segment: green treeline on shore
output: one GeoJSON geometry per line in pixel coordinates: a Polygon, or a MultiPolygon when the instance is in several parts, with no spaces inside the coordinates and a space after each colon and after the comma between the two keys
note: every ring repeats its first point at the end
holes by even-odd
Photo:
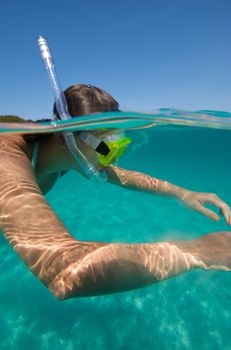
{"type": "Polygon", "coordinates": [[[0,115],[0,122],[15,122],[19,123],[22,122],[20,123],[31,122],[35,122],[36,120],[39,121],[43,122],[44,121],[50,121],[50,119],[46,117],[44,118],[39,118],[35,120],[28,119],[13,115],[0,115]]]}
{"type": "Polygon", "coordinates": [[[0,115],[0,122],[18,122],[16,123],[21,122],[32,122],[32,120],[28,120],[18,116],[12,115],[0,115]]]}

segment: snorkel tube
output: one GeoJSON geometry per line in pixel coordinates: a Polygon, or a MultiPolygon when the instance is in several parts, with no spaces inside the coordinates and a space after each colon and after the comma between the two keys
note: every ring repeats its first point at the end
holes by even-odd
{"type": "MultiPolygon", "coordinates": [[[[72,118],[69,112],[65,96],[62,90],[57,76],[53,59],[46,39],[41,36],[37,40],[40,51],[41,56],[43,60],[48,76],[54,94],[55,102],[55,106],[59,116],[60,120],[68,120],[72,118]]],[[[63,132],[66,143],[69,150],[73,158],[79,165],[83,173],[87,178],[97,180],[95,181],[103,182],[107,180],[105,172],[99,172],[92,163],[89,162],[85,156],[78,147],[73,132],[67,131],[63,132]]]]}

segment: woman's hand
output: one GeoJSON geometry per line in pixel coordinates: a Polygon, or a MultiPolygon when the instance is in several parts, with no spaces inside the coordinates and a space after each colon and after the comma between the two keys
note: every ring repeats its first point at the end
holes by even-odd
{"type": "Polygon", "coordinates": [[[131,171],[121,168],[115,166],[111,166],[106,168],[107,175],[110,182],[130,189],[172,197],[179,199],[187,206],[216,221],[219,221],[219,216],[213,211],[203,206],[207,203],[215,206],[220,209],[220,212],[224,217],[228,225],[231,225],[231,212],[229,206],[223,201],[214,194],[208,193],[194,192],[180,187],[170,183],[166,181],[161,180],[142,173],[131,171]]]}
{"type": "Polygon", "coordinates": [[[216,213],[209,209],[203,206],[207,203],[211,204],[215,206],[220,209],[220,213],[224,216],[224,218],[228,225],[231,225],[231,214],[230,207],[222,200],[215,194],[211,193],[207,193],[195,192],[187,191],[187,193],[182,196],[181,199],[184,203],[187,206],[216,221],[220,220],[219,219],[218,215],[216,213]]]}

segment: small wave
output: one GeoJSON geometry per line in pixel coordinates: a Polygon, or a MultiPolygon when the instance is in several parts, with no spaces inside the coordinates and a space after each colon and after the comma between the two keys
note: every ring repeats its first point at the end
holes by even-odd
{"type": "Polygon", "coordinates": [[[65,121],[54,121],[37,123],[29,122],[22,123],[12,122],[0,122],[0,133],[16,134],[20,133],[27,134],[52,133],[66,131],[71,131],[90,130],[104,128],[113,128],[126,130],[133,129],[141,129],[160,125],[171,126],[183,126],[198,127],[222,129],[227,130],[231,130],[231,113],[222,111],[210,111],[206,110],[194,111],[185,111],[167,108],[163,108],[151,113],[123,112],[109,112],[79,117],[73,117],[72,119],[65,121]]]}

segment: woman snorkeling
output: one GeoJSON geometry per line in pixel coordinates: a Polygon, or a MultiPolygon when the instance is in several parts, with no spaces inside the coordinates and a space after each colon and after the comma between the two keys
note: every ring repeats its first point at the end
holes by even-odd
{"type": "MultiPolygon", "coordinates": [[[[231,270],[231,232],[219,232],[209,234],[195,240],[141,244],[128,244],[79,241],[71,235],[46,201],[44,194],[52,188],[57,178],[69,170],[75,170],[86,176],[83,169],[73,156],[62,133],[41,136],[13,135],[0,135],[0,226],[5,237],[32,272],[59,299],[114,293],[141,287],[168,279],[195,268],[221,270],[231,270]]],[[[216,213],[206,208],[203,204],[210,203],[219,209],[229,226],[231,223],[230,207],[214,194],[194,192],[138,172],[120,168],[112,164],[125,150],[131,140],[124,135],[113,130],[94,130],[74,133],[74,140],[83,157],[99,176],[103,175],[110,182],[124,188],[177,198],[187,206],[214,220],[219,219],[216,213]]],[[[69,112],[72,116],[85,115],[101,112],[118,110],[118,103],[107,93],[96,87],[85,85],[73,85],[65,91],[69,112]]],[[[54,112],[59,117],[55,107],[54,112]]]]}

